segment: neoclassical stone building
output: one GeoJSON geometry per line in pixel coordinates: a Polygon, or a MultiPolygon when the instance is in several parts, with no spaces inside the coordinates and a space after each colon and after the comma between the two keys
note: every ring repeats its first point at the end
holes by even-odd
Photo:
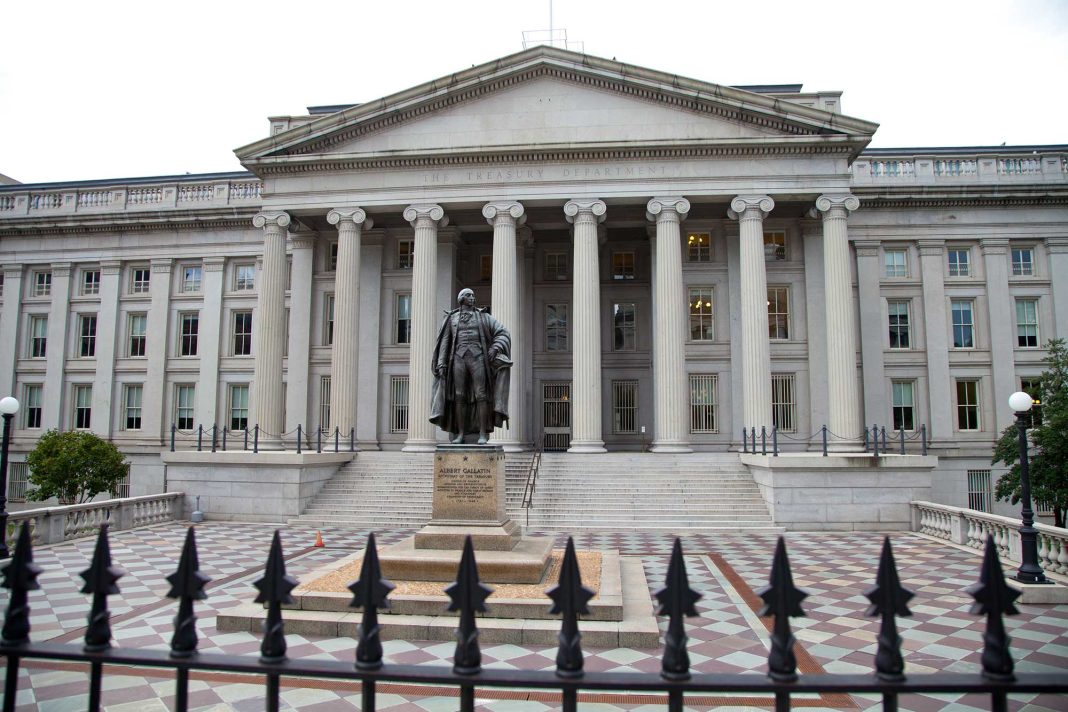
{"type": "Polygon", "coordinates": [[[912,450],[922,428],[940,459],[937,496],[957,505],[979,488],[995,435],[1012,420],[1006,398],[1041,372],[1045,341],[1068,334],[1068,146],[866,149],[878,125],[842,114],[841,92],[806,92],[796,85],[728,87],[557,49],[538,47],[366,103],[312,108],[306,116],[271,117],[269,136],[235,151],[248,173],[0,186],[0,258],[3,262],[0,389],[21,399],[14,447],[24,451],[45,428],[86,428],[116,441],[133,459],[133,494],[163,489],[159,452],[175,426],[181,439],[201,424],[237,431],[259,425],[261,447],[291,447],[295,429],[352,435],[359,449],[429,449],[441,437],[428,422],[431,350],[439,323],[461,287],[469,287],[513,333],[512,421],[493,437],[511,449],[691,451],[739,449],[743,428],[776,427],[782,450],[816,450],[826,424],[832,449],[859,449],[866,423],[905,432],[912,450]]]}

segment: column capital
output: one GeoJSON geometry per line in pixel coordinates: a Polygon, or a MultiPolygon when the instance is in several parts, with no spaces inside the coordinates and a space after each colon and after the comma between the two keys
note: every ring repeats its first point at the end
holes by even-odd
{"type": "Polygon", "coordinates": [[[993,238],[980,238],[980,249],[983,255],[1008,254],[1009,241],[1008,238],[998,237],[993,238]]]}
{"type": "Polygon", "coordinates": [[[1050,237],[1045,239],[1047,251],[1052,254],[1063,254],[1068,253],[1068,238],[1064,237],[1050,237]]]}
{"type": "Polygon", "coordinates": [[[291,217],[286,211],[265,211],[256,214],[253,218],[253,225],[258,228],[263,228],[268,226],[272,227],[285,228],[289,226],[291,222],[291,217]]]}
{"type": "Polygon", "coordinates": [[[878,240],[852,240],[858,257],[877,257],[879,253],[880,243],[878,240]]]}
{"type": "Polygon", "coordinates": [[[765,218],[774,209],[775,203],[771,197],[766,195],[737,195],[731,202],[728,212],[728,217],[735,220],[741,220],[748,212],[752,216],[750,211],[759,211],[761,219],[765,218]]]}
{"type": "Polygon", "coordinates": [[[349,208],[335,208],[330,210],[327,215],[327,221],[332,225],[346,224],[351,223],[358,227],[362,227],[366,229],[371,229],[374,224],[373,219],[367,216],[366,212],[362,209],[357,207],[349,208]]]}
{"type": "Polygon", "coordinates": [[[515,221],[520,225],[524,223],[526,218],[524,206],[520,203],[516,201],[501,201],[497,202],[490,202],[483,206],[482,214],[492,226],[499,215],[503,219],[510,219],[515,221]]]}
{"type": "Polygon", "coordinates": [[[815,209],[824,214],[824,218],[830,216],[833,212],[835,208],[840,208],[850,212],[859,208],[860,203],[858,198],[850,194],[825,194],[818,197],[815,202],[815,209]]]}
{"type": "Polygon", "coordinates": [[[587,199],[572,199],[565,204],[563,209],[565,214],[566,220],[570,223],[575,223],[578,216],[585,214],[597,222],[604,222],[607,209],[606,203],[598,199],[591,200],[587,199]]]}
{"type": "Polygon", "coordinates": [[[172,268],[173,260],[169,258],[157,258],[150,261],[151,271],[154,274],[158,273],[161,274],[169,274],[172,268]]]}
{"type": "Polygon", "coordinates": [[[5,279],[16,279],[21,278],[23,270],[23,265],[16,263],[10,263],[3,266],[3,272],[5,276],[5,279]]]}
{"type": "Polygon", "coordinates": [[[225,257],[208,257],[203,260],[203,268],[205,272],[222,272],[225,265],[225,257]]]}
{"type": "Polygon", "coordinates": [[[646,218],[651,221],[658,220],[662,218],[666,219],[677,215],[679,220],[684,219],[690,209],[690,205],[689,201],[682,197],[654,197],[648,202],[647,207],[646,218]]]}
{"type": "Polygon", "coordinates": [[[51,263],[51,270],[54,277],[65,277],[70,275],[72,270],[72,263],[69,262],[51,263]]]}
{"type": "Polygon", "coordinates": [[[439,205],[435,204],[413,204],[404,209],[403,214],[404,219],[414,226],[419,219],[430,220],[437,223],[437,227],[442,228],[448,225],[448,219],[445,215],[443,208],[439,205]]]}
{"type": "Polygon", "coordinates": [[[943,239],[921,239],[916,241],[921,256],[940,256],[944,254],[945,250],[945,244],[943,239]]]}
{"type": "Polygon", "coordinates": [[[102,275],[117,275],[121,273],[122,262],[119,260],[102,260],[100,264],[101,266],[101,271],[102,275]]]}

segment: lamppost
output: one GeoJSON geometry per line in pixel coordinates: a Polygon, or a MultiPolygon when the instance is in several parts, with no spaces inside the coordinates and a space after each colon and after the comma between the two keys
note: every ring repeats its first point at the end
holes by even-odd
{"type": "Polygon", "coordinates": [[[9,553],[6,541],[7,535],[7,525],[8,515],[6,510],[7,496],[7,489],[8,454],[12,425],[12,420],[19,407],[19,402],[14,397],[8,396],[0,399],[0,413],[3,419],[2,445],[0,443],[0,559],[5,559],[9,557],[9,553]]]}
{"type": "Polygon", "coordinates": [[[1020,536],[1021,540],[1021,564],[1015,578],[1022,583],[1038,584],[1049,583],[1038,561],[1037,531],[1034,527],[1034,516],[1031,497],[1028,460],[1028,446],[1026,432],[1029,413],[1035,401],[1026,392],[1015,392],[1009,398],[1009,406],[1016,414],[1016,422],[1018,433],[1021,493],[1022,504],[1020,536]]]}

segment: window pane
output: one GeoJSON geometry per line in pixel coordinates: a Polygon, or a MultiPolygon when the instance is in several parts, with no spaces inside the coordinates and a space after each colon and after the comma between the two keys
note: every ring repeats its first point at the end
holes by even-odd
{"type": "Polygon", "coordinates": [[[240,264],[235,267],[235,283],[234,290],[241,291],[253,290],[255,286],[255,266],[252,264],[240,264]]]}
{"type": "Polygon", "coordinates": [[[634,303],[613,304],[613,351],[631,351],[636,350],[636,312],[634,303]]]}
{"type": "Polygon", "coordinates": [[[179,356],[193,356],[197,355],[199,322],[199,314],[182,314],[181,318],[179,340],[179,356]]]}
{"type": "Polygon", "coordinates": [[[707,262],[711,261],[711,242],[709,233],[689,233],[687,240],[687,260],[691,262],[707,262]]]}
{"type": "Polygon", "coordinates": [[[132,271],[131,278],[131,283],[130,292],[136,294],[149,292],[150,276],[150,272],[149,268],[136,268],[132,271]]]}
{"type": "Polygon", "coordinates": [[[617,252],[612,254],[612,275],[614,280],[630,280],[635,278],[635,254],[632,252],[617,252]]]}
{"type": "Polygon", "coordinates": [[[234,323],[233,332],[233,356],[246,356],[251,355],[252,347],[252,312],[235,312],[233,316],[234,323]]]}
{"type": "Polygon", "coordinates": [[[884,251],[885,269],[885,277],[907,277],[907,254],[906,250],[888,249],[884,251]]]}
{"type": "Polygon", "coordinates": [[[133,357],[144,357],[146,353],[147,315],[143,314],[130,314],[128,317],[128,331],[129,335],[128,356],[133,357]]]}
{"type": "Polygon", "coordinates": [[[78,356],[84,358],[88,358],[95,357],[95,345],[97,318],[96,315],[83,315],[79,317],[80,324],[79,347],[78,356]]]}
{"type": "Polygon", "coordinates": [[[142,406],[143,387],[139,385],[126,385],[125,412],[125,429],[130,430],[138,430],[141,428],[142,406]]]}
{"type": "Polygon", "coordinates": [[[196,292],[200,291],[201,285],[202,268],[199,266],[187,266],[183,268],[183,275],[182,292],[196,292]]]}
{"type": "Polygon", "coordinates": [[[1012,258],[1012,274],[1018,276],[1033,275],[1033,250],[1030,248],[1015,248],[1011,250],[1012,258]]]}
{"type": "Polygon", "coordinates": [[[243,430],[249,427],[248,418],[248,405],[249,387],[246,385],[232,385],[230,391],[230,430],[243,430]]]}
{"type": "Polygon", "coordinates": [[[568,325],[568,304],[546,304],[546,351],[568,351],[567,329],[568,325]]]}
{"type": "Polygon", "coordinates": [[[958,380],[956,384],[958,425],[958,430],[979,430],[978,382],[973,380],[958,380]]]}
{"type": "Polygon", "coordinates": [[[100,282],[100,276],[101,274],[99,270],[88,270],[83,273],[82,295],[94,295],[99,294],[100,282]]]}
{"type": "MultiPolygon", "coordinates": [[[[772,392],[772,406],[773,426],[784,432],[796,432],[795,374],[772,374],[771,378],[772,392]]],[[[749,424],[758,428],[763,424],[749,424]]]]}
{"type": "Polygon", "coordinates": [[[1017,338],[1019,347],[1035,347],[1039,346],[1037,312],[1037,301],[1033,299],[1016,299],[1016,306],[1017,338]]]}
{"type": "Polygon", "coordinates": [[[689,311],[690,341],[711,341],[715,339],[714,324],[713,293],[712,288],[691,288],[689,292],[689,311]]]}
{"type": "Polygon", "coordinates": [[[789,339],[789,318],[788,287],[770,287],[767,292],[768,300],[769,338],[774,339],[789,339]]]}
{"type": "Polygon", "coordinates": [[[970,251],[966,249],[952,249],[947,252],[948,260],[949,276],[968,276],[970,273],[970,251]]]}
{"type": "Polygon", "coordinates": [[[74,420],[73,427],[76,429],[89,429],[91,424],[92,386],[75,386],[74,391],[74,420]]]}
{"type": "Polygon", "coordinates": [[[633,380],[612,381],[613,433],[625,434],[637,432],[637,394],[638,382],[633,380]]]}
{"type": "Polygon", "coordinates": [[[403,376],[391,376],[390,399],[390,433],[406,433],[408,429],[408,376],[403,376]]]}
{"type": "Polygon", "coordinates": [[[176,387],[176,427],[182,430],[192,430],[194,426],[195,386],[189,385],[180,385],[176,387]]]}
{"type": "Polygon", "coordinates": [[[717,376],[709,374],[690,375],[690,432],[695,433],[713,433],[718,432],[716,421],[716,406],[717,376]]]}
{"type": "Polygon", "coordinates": [[[545,254],[545,272],[544,277],[546,281],[564,281],[568,279],[568,269],[567,254],[560,252],[549,252],[545,254]]]}
{"type": "Polygon", "coordinates": [[[400,240],[398,243],[398,269],[411,269],[413,264],[414,256],[414,241],[410,240],[400,240]]]}
{"type": "Polygon", "coordinates": [[[411,294],[397,294],[396,344],[411,344],[411,294]]]}
{"type": "Polygon", "coordinates": [[[909,301],[888,301],[889,345],[891,349],[910,349],[909,301]]]}
{"type": "Polygon", "coordinates": [[[971,300],[952,300],[951,305],[953,332],[953,348],[974,348],[974,330],[972,304],[971,300]]]}
{"type": "Polygon", "coordinates": [[[45,358],[47,351],[47,341],[48,321],[46,316],[36,316],[31,317],[30,330],[30,358],[45,358]]]}
{"type": "Polygon", "coordinates": [[[25,428],[37,429],[41,427],[42,417],[42,385],[27,385],[25,388],[25,428]]]}
{"type": "Polygon", "coordinates": [[[892,383],[893,413],[893,430],[915,430],[914,396],[914,381],[896,381],[892,383]]]}
{"type": "Polygon", "coordinates": [[[764,232],[763,239],[765,258],[768,261],[780,261],[786,259],[786,240],[784,231],[771,231],[764,232]]]}

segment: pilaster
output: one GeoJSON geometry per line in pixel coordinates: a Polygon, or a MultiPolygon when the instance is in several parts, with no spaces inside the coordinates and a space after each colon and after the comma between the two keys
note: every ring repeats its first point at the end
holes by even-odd
{"type": "Polygon", "coordinates": [[[1051,237],[1046,240],[1046,250],[1049,256],[1049,264],[1053,306],[1054,337],[1068,339],[1068,237],[1051,237]]]}
{"type": "Polygon", "coordinates": [[[380,334],[381,306],[381,287],[384,249],[381,230],[365,230],[361,233],[360,314],[359,318],[360,334],[358,361],[363,377],[358,379],[356,431],[357,447],[362,450],[379,450],[378,426],[380,334]]]}
{"type": "Polygon", "coordinates": [[[954,401],[952,397],[948,355],[949,341],[949,327],[947,319],[948,306],[945,300],[943,265],[945,257],[945,249],[943,240],[920,240],[918,244],[920,256],[920,273],[922,277],[924,330],[926,346],[929,407],[930,419],[929,438],[947,442],[953,435],[952,405],[954,401]]]}
{"type": "Polygon", "coordinates": [[[261,449],[282,449],[284,394],[283,365],[285,342],[286,230],[292,220],[287,212],[259,212],[253,219],[253,226],[263,229],[264,245],[258,290],[257,311],[253,320],[254,379],[250,389],[250,427],[259,426],[259,445],[261,449]]]}
{"type": "Polygon", "coordinates": [[[991,362],[994,397],[993,409],[995,416],[997,433],[1015,422],[1015,414],[1008,405],[1008,397],[1016,391],[1015,360],[1014,350],[1016,345],[1015,323],[1015,303],[1009,291],[1009,242],[1007,238],[982,238],[980,242],[980,249],[983,257],[987,291],[987,304],[989,312],[991,362]]]}
{"type": "Polygon", "coordinates": [[[20,264],[8,264],[3,266],[4,282],[3,306],[0,312],[0,331],[4,336],[0,341],[0,393],[0,397],[12,395],[21,400],[23,395],[14,393],[16,385],[15,378],[19,344],[24,342],[19,338],[26,325],[19,323],[21,319],[22,276],[23,268],[20,264]]]}
{"type": "MultiPolygon", "coordinates": [[[[496,319],[507,328],[512,336],[511,348],[515,349],[518,328],[519,292],[517,261],[516,230],[525,221],[524,206],[516,201],[488,202],[482,209],[483,216],[493,227],[491,310],[496,319]]],[[[518,435],[521,425],[517,423],[526,412],[520,410],[519,396],[520,390],[519,374],[512,372],[509,378],[509,420],[492,434],[491,441],[502,446],[507,453],[521,450],[518,435]]]]}
{"type": "Polygon", "coordinates": [[[72,265],[68,263],[53,263],[51,267],[51,301],[49,315],[46,354],[46,376],[43,389],[43,401],[42,426],[45,430],[55,428],[66,430],[70,427],[62,421],[62,404],[70,400],[64,392],[68,385],[65,380],[65,365],[69,348],[67,338],[70,319],[70,294],[72,275],[72,265]]]}
{"type": "Polygon", "coordinates": [[[880,285],[881,276],[879,256],[879,242],[875,240],[854,241],[857,257],[857,276],[860,313],[860,336],[863,386],[864,423],[889,423],[891,403],[887,400],[884,355],[884,346],[888,329],[887,322],[883,312],[880,285]]]}
{"type": "Polygon", "coordinates": [[[310,354],[312,313],[314,250],[318,235],[310,231],[302,233],[290,232],[291,261],[289,330],[288,357],[286,361],[286,431],[294,431],[298,423],[305,427],[311,427],[314,421],[309,415],[310,393],[308,359],[302,355],[310,354]]]}
{"type": "MultiPolygon", "coordinates": [[[[166,378],[166,362],[169,355],[171,332],[168,321],[173,261],[169,258],[153,259],[150,266],[150,304],[147,317],[146,378],[143,394],[142,431],[145,437],[158,439],[162,437],[164,428],[169,430],[171,418],[167,410],[165,394],[166,378]]],[[[199,403],[202,398],[198,384],[195,400],[199,403]]]]}
{"type": "Polygon", "coordinates": [[[223,324],[222,296],[224,288],[225,257],[210,257],[203,260],[203,273],[202,282],[203,304],[200,311],[198,344],[199,372],[196,403],[194,411],[196,422],[204,424],[205,428],[219,424],[217,403],[218,393],[220,348],[229,351],[231,340],[231,324],[223,324]]]}
{"type": "Polygon", "coordinates": [[[97,313],[97,326],[92,406],[92,431],[104,438],[110,438],[114,427],[112,401],[114,390],[114,370],[119,291],[121,270],[121,262],[116,260],[101,262],[101,279],[99,291],[100,303],[97,313]]]}
{"type": "Polygon", "coordinates": [[[358,207],[332,209],[327,216],[327,221],[338,228],[338,255],[335,290],[334,335],[331,366],[331,425],[346,435],[357,425],[358,371],[360,327],[359,322],[360,308],[361,234],[364,227],[373,228],[373,221],[358,207]]]}

